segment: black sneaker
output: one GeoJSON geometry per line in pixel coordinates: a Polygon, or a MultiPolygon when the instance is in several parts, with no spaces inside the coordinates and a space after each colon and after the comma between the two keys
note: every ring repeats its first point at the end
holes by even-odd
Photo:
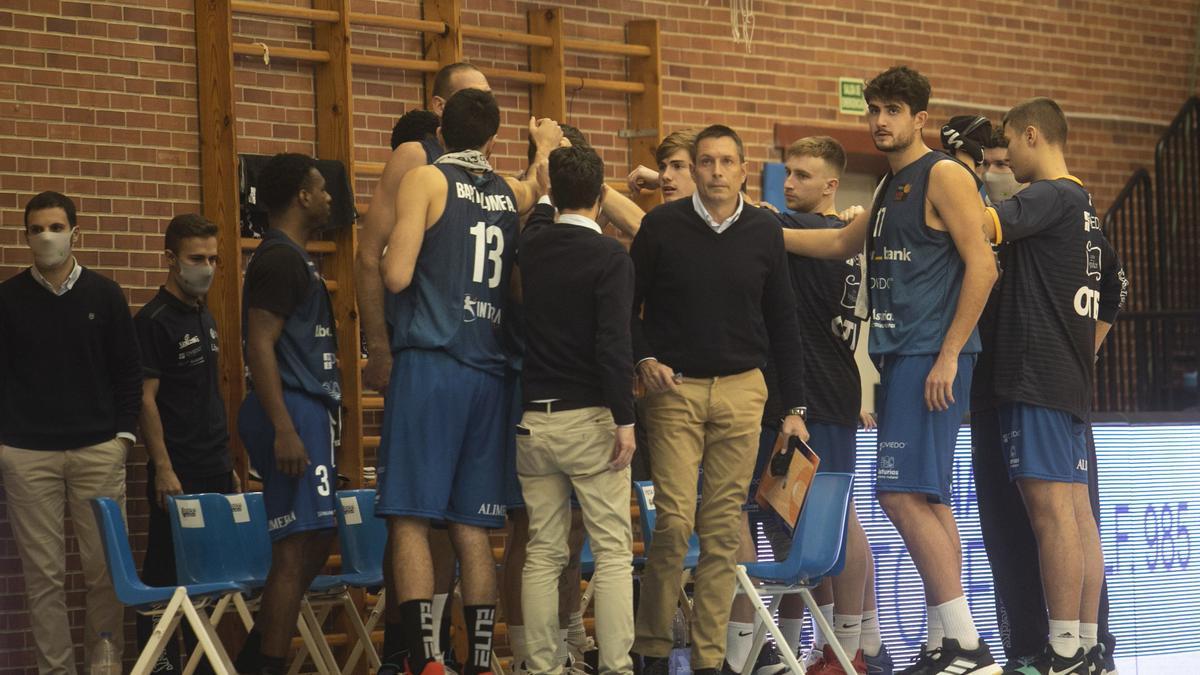
{"type": "Polygon", "coordinates": [[[1090,671],[1088,660],[1083,650],[1079,649],[1073,657],[1060,657],[1048,644],[1045,649],[1030,663],[1012,670],[1007,670],[1003,672],[1015,675],[1089,675],[1090,671]]]}
{"type": "Polygon", "coordinates": [[[1119,675],[1114,660],[1107,652],[1106,646],[1102,643],[1096,645],[1087,653],[1088,671],[1090,675],[1119,675]]]}
{"type": "Polygon", "coordinates": [[[931,665],[924,671],[917,671],[924,675],[1001,675],[1003,670],[994,660],[987,645],[981,640],[978,647],[973,650],[967,650],[962,648],[957,640],[944,638],[942,645],[931,665]]]}
{"type": "Polygon", "coordinates": [[[735,670],[732,666],[728,660],[724,660],[720,672],[721,675],[740,675],[739,671],[735,670]]]}
{"type": "Polygon", "coordinates": [[[784,663],[781,656],[775,646],[769,643],[764,643],[754,665],[753,675],[781,675],[789,670],[788,666],[784,663]]]}
{"type": "Polygon", "coordinates": [[[914,657],[911,665],[900,671],[895,675],[924,675],[940,655],[941,651],[941,646],[928,651],[926,643],[921,643],[919,651],[916,657],[914,657]]]}

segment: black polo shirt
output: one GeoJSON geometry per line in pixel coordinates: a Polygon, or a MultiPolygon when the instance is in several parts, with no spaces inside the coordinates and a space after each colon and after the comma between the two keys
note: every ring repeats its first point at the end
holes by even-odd
{"type": "Polygon", "coordinates": [[[230,471],[229,434],[223,400],[219,388],[217,329],[212,316],[203,304],[193,305],[183,302],[163,287],[158,294],[137,313],[134,319],[140,342],[144,375],[147,379],[159,379],[156,401],[162,422],[165,444],[175,473],[194,478],[209,477],[230,471]]]}

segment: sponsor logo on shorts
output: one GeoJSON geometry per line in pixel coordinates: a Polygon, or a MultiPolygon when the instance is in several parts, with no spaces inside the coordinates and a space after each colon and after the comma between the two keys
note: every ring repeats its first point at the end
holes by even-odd
{"type": "Polygon", "coordinates": [[[1088,471],[1088,462],[1086,458],[1078,460],[1075,468],[1080,471],[1084,471],[1084,472],[1088,471]]]}
{"type": "Polygon", "coordinates": [[[314,337],[321,338],[332,337],[333,333],[330,326],[326,325],[316,324],[314,330],[314,337]]]}
{"type": "Polygon", "coordinates": [[[907,443],[902,441],[879,441],[879,448],[894,449],[903,449],[907,447],[907,443]]]}
{"type": "Polygon", "coordinates": [[[324,511],[318,511],[316,514],[317,518],[321,518],[334,517],[336,512],[333,510],[326,510],[324,511]]]}
{"type": "Polygon", "coordinates": [[[880,456],[877,471],[877,478],[883,479],[894,480],[899,479],[899,472],[896,468],[895,463],[895,458],[891,456],[880,456]]]}
{"type": "Polygon", "coordinates": [[[503,517],[506,513],[506,509],[504,505],[494,503],[490,504],[482,504],[479,509],[478,515],[482,515],[494,517],[503,517]]]}
{"type": "Polygon", "coordinates": [[[268,529],[271,531],[282,529],[296,521],[296,517],[294,512],[288,512],[290,513],[268,520],[268,529]]]}

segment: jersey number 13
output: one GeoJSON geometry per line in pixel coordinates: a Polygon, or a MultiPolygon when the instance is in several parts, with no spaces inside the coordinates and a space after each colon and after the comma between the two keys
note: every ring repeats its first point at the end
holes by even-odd
{"type": "Polygon", "coordinates": [[[488,226],[482,220],[468,230],[474,238],[474,250],[473,283],[484,283],[485,268],[487,261],[492,263],[491,275],[487,279],[488,288],[496,288],[501,282],[504,245],[503,233],[500,227],[493,225],[488,226]]]}

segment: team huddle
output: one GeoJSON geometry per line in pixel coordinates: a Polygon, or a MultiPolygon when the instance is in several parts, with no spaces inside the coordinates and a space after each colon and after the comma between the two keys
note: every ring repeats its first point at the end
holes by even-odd
{"type": "MultiPolygon", "coordinates": [[[[384,393],[375,512],[387,521],[385,630],[379,673],[479,675],[493,671],[493,636],[499,606],[517,672],[541,675],[565,670],[668,675],[689,539],[699,537],[691,590],[691,670],[701,674],[779,675],[800,654],[807,673],[1095,675],[1116,673],[1100,607],[1105,568],[1090,489],[1097,472],[1088,442],[1094,359],[1125,298],[1125,276],[1083,186],[1065,164],[1067,117],[1051,99],[1037,98],[1013,106],[996,128],[983,116],[956,117],[941,129],[942,150],[924,143],[930,82],[911,68],[895,66],[867,82],[869,133],[890,167],[866,208],[836,203],[847,153],[829,136],[801,138],[785,150],[787,211],[748,200],[745,149],[736,131],[722,124],[669,134],[657,148],[657,169],[639,167],[628,177],[632,191],[659,190],[663,203],[648,212],[604,182],[604,163],[580,130],[548,119],[530,119],[528,168],[520,178],[500,176],[488,161],[502,115],[482,73],[465,63],[437,73],[431,110],[408,113],[393,130],[392,151],[359,233],[356,286],[366,347],[365,385],[384,393]],[[927,637],[917,660],[897,671],[881,638],[871,547],[851,501],[843,570],[814,591],[823,617],[810,645],[801,645],[804,605],[791,595],[772,609],[786,644],[769,645],[751,662],[755,615],[748,598],[735,594],[735,567],[756,558],[750,532],[765,531],[778,558],[791,548],[789,524],[756,505],[753,495],[781,436],[804,439],[820,457],[819,471],[854,473],[856,429],[877,424],[862,408],[857,348],[862,331],[880,377],[875,492],[922,578],[927,606],[927,637]],[[957,430],[969,412],[984,538],[993,567],[1007,665],[999,665],[976,628],[961,583],[962,550],[949,499],[957,430]],[[657,515],[634,603],[630,508],[631,464],[648,467],[657,515]],[[443,626],[454,585],[462,597],[469,652],[456,664],[443,626]],[[584,631],[578,565],[585,540],[594,560],[595,640],[584,631]],[[511,525],[499,579],[488,532],[511,525]],[[633,239],[628,249],[602,229],[608,224],[633,239]]],[[[336,444],[341,396],[336,330],[329,293],[305,245],[329,221],[331,197],[312,157],[281,153],[263,168],[256,194],[271,224],[246,267],[243,291],[243,343],[251,390],[239,409],[238,431],[262,483],[274,556],[258,619],[235,663],[239,673],[283,673],[304,592],[327,559],[336,535],[336,444]]],[[[204,355],[214,361],[216,329],[202,304],[215,260],[216,227],[195,216],[180,216],[167,232],[172,267],[164,298],[137,315],[148,406],[166,406],[174,353],[149,363],[146,343],[176,341],[161,306],[200,313],[204,355]]],[[[170,467],[184,413],[140,416],[154,466],[170,467]]],[[[151,478],[152,515],[166,493],[233,490],[227,458],[193,485],[151,478]]],[[[60,231],[37,225],[59,202],[25,210],[29,242],[60,231]]],[[[210,405],[208,428],[225,424],[221,405],[210,405]]]]}

